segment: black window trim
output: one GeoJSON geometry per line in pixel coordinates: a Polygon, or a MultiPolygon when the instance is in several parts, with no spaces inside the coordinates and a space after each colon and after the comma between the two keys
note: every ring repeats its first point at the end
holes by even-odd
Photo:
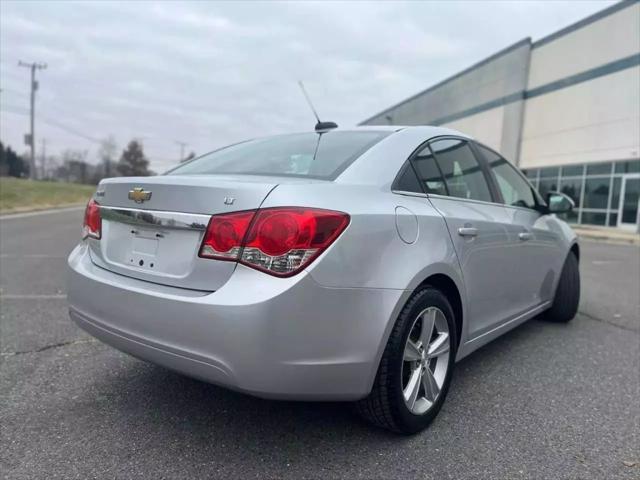
{"type": "MultiPolygon", "coordinates": [[[[391,191],[396,194],[426,198],[432,197],[460,201],[490,205],[494,205],[528,211],[541,211],[547,208],[546,202],[529,180],[519,169],[511,164],[503,155],[484,144],[473,139],[449,134],[432,137],[421,143],[409,156],[399,170],[391,185],[391,191]],[[447,195],[427,193],[421,180],[413,161],[424,148],[428,147],[435,160],[436,158],[430,144],[436,141],[450,139],[465,141],[469,146],[482,171],[488,186],[492,200],[491,202],[474,199],[468,199],[447,195]],[[492,152],[509,163],[525,181],[533,191],[536,204],[536,209],[525,207],[507,205],[504,201],[489,163],[483,154],[479,151],[478,145],[492,152]],[[395,188],[401,176],[410,165],[419,182],[422,192],[405,192],[395,188]]],[[[448,186],[436,159],[436,164],[448,193],[448,186]]]]}
{"type": "Polygon", "coordinates": [[[499,198],[496,193],[492,178],[483,156],[478,153],[472,140],[465,137],[448,134],[431,137],[418,145],[403,164],[399,170],[391,185],[391,192],[397,194],[426,198],[431,197],[459,201],[492,205],[504,205],[499,201],[495,201],[499,198]],[[466,142],[469,146],[475,159],[478,163],[487,183],[492,200],[491,202],[475,199],[468,199],[452,196],[448,194],[448,186],[436,157],[430,145],[435,141],[448,139],[458,140],[466,142]],[[448,195],[443,195],[431,193],[427,193],[414,164],[414,159],[427,147],[434,158],[437,167],[448,195]],[[410,166],[418,179],[422,192],[407,192],[399,190],[395,188],[400,178],[406,170],[410,166]]]}

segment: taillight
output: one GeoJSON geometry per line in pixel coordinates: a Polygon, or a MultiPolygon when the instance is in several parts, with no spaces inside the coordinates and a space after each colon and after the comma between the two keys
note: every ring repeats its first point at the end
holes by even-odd
{"type": "Polygon", "coordinates": [[[278,276],[290,276],[305,268],[335,240],[349,223],[349,214],[327,210],[298,207],[277,207],[212,216],[200,252],[200,257],[237,261],[253,268],[278,276]]]}
{"type": "Polygon", "coordinates": [[[255,214],[255,210],[227,214],[211,216],[199,255],[202,257],[223,260],[237,260],[239,256],[243,241],[250,223],[255,214]]]}
{"type": "Polygon", "coordinates": [[[84,239],[88,237],[99,239],[101,238],[101,221],[99,204],[93,199],[91,199],[86,206],[83,225],[83,231],[82,238],[84,239]]]}

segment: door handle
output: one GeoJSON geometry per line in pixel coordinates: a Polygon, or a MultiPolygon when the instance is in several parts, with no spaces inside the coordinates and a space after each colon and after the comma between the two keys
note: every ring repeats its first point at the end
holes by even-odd
{"type": "Polygon", "coordinates": [[[522,232],[518,234],[518,238],[522,241],[527,241],[531,239],[532,237],[531,233],[527,232],[522,232]]]}
{"type": "Polygon", "coordinates": [[[477,236],[478,232],[477,228],[471,227],[462,227],[458,229],[458,233],[460,236],[467,237],[473,237],[477,236]]]}

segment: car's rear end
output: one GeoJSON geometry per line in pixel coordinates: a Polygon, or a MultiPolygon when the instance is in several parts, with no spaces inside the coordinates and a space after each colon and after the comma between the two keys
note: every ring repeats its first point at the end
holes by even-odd
{"type": "Polygon", "coordinates": [[[255,142],[227,148],[157,177],[107,179],[100,184],[86,211],[83,239],[70,256],[69,304],[71,317],[90,334],[123,351],[199,378],[263,396],[282,398],[353,399],[367,395],[376,366],[376,358],[391,312],[404,292],[395,289],[341,288],[320,284],[310,273],[315,266],[345,261],[336,245],[358,231],[348,202],[332,199],[333,180],[364,152],[386,137],[387,132],[343,136],[333,131],[323,138],[317,134],[303,134],[278,141],[255,142]]]}

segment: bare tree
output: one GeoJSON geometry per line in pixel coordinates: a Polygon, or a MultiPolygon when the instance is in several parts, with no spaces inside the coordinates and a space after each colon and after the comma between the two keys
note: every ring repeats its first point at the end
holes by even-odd
{"type": "Polygon", "coordinates": [[[63,164],[62,168],[59,168],[59,174],[62,176],[66,176],[66,182],[86,183],[88,178],[87,177],[88,170],[86,160],[88,152],[85,150],[79,150],[67,149],[62,153],[61,158],[63,164]]]}
{"type": "Polygon", "coordinates": [[[114,136],[110,135],[102,140],[100,146],[98,153],[99,159],[103,163],[104,173],[104,177],[108,177],[116,175],[118,171],[113,168],[116,159],[117,147],[114,136]]]}
{"type": "Polygon", "coordinates": [[[196,157],[196,153],[193,151],[192,151],[183,159],[182,159],[180,163],[183,163],[188,161],[191,160],[196,157]]]}

